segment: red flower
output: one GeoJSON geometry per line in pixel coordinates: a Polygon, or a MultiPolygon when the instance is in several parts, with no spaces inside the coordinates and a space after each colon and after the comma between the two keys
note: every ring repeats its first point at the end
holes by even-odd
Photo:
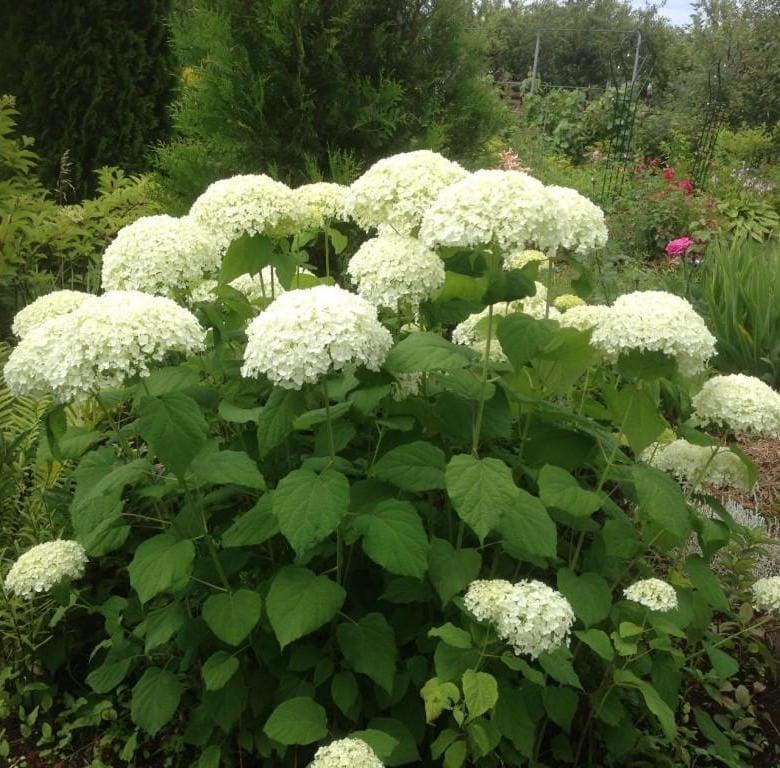
{"type": "Polygon", "coordinates": [[[668,256],[672,257],[675,256],[679,256],[685,254],[692,245],[694,245],[694,241],[690,238],[686,236],[686,237],[677,238],[667,243],[664,249],[668,256]]]}
{"type": "Polygon", "coordinates": [[[666,168],[663,172],[663,178],[666,180],[673,180],[676,175],[676,171],[672,168],[666,168]]]}
{"type": "Polygon", "coordinates": [[[692,195],[694,190],[693,184],[690,179],[684,179],[677,182],[677,187],[684,191],[686,195],[692,195]]]}

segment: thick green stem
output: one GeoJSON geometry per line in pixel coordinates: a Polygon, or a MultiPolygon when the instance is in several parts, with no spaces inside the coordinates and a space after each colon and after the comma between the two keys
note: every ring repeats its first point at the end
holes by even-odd
{"type": "Polygon", "coordinates": [[[329,242],[330,238],[329,231],[329,227],[326,222],[325,230],[324,255],[325,259],[325,263],[326,279],[330,278],[330,255],[329,242]]]}
{"type": "Polygon", "coordinates": [[[481,396],[477,408],[477,412],[473,430],[472,453],[475,457],[478,456],[479,441],[486,397],[488,373],[492,336],[493,314],[493,305],[488,305],[488,317],[487,336],[483,363],[481,383],[481,396]]]}

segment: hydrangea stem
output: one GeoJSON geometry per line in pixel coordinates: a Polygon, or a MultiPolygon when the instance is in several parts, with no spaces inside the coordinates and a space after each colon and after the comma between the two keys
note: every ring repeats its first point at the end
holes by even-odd
{"type": "Polygon", "coordinates": [[[492,337],[493,313],[493,305],[488,305],[488,316],[487,337],[483,362],[481,384],[481,394],[477,409],[473,432],[472,453],[475,457],[478,455],[479,442],[484,410],[484,406],[486,397],[488,369],[492,337]]]}

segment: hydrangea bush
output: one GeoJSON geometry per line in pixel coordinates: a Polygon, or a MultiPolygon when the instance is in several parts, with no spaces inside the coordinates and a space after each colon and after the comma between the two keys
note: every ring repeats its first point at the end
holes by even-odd
{"type": "MultiPolygon", "coordinates": [[[[684,438],[709,453],[719,482],[755,471],[740,454],[728,452],[724,432],[705,433],[694,426],[732,413],[750,427],[757,384],[728,411],[729,388],[702,385],[715,342],[689,304],[669,294],[631,294],[604,308],[566,300],[559,313],[537,276],[540,258],[515,259],[521,248],[543,252],[549,271],[563,258],[586,274],[585,253],[606,240],[602,213],[586,199],[514,171],[469,173],[430,152],[382,160],[343,195],[357,223],[380,232],[376,254],[358,251],[349,270],[361,295],[306,272],[309,218],[294,191],[258,175],[217,182],[195,203],[192,214],[222,246],[218,275],[188,306],[130,291],[111,291],[25,333],[4,371],[14,392],[51,396],[40,460],[76,464],[66,495],[71,542],[44,543],[22,555],[5,580],[14,601],[35,600],[51,589],[91,696],[110,697],[138,729],[123,759],[147,740],[175,731],[196,765],[341,766],[624,766],[661,754],[686,765],[679,733],[687,690],[734,675],[731,635],[717,635],[714,623],[731,622],[734,637],[754,632],[779,609],[777,582],[771,578],[741,591],[725,592],[710,564],[740,526],[708,493],[709,468],[695,451],[696,470],[652,459],[654,449],[684,438]],[[248,298],[234,281],[263,277],[283,290],[248,298]]],[[[697,741],[729,742],[704,710],[696,709],[697,741]]],[[[342,190],[320,190],[327,219],[338,212],[342,190]]]]}

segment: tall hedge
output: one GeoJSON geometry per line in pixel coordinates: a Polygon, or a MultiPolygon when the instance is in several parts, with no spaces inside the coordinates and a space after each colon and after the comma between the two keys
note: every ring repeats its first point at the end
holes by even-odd
{"type": "Polygon", "coordinates": [[[168,109],[175,81],[168,31],[171,0],[145,0],[136,3],[123,0],[27,0],[17,3],[5,3],[0,31],[0,92],[14,93],[23,119],[21,130],[36,137],[36,149],[43,158],[42,174],[49,184],[57,183],[63,153],[69,152],[71,197],[79,197],[95,189],[94,170],[104,165],[119,165],[130,171],[144,170],[151,145],[167,136],[170,121],[168,109]]]}

